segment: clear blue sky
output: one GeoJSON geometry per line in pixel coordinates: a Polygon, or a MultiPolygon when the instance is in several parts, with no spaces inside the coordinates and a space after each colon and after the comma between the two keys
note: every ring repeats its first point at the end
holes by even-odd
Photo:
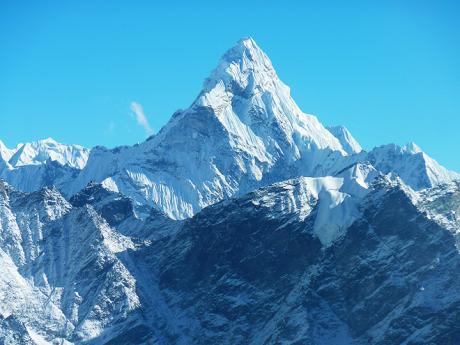
{"type": "Polygon", "coordinates": [[[78,143],[89,147],[100,144],[110,147],[143,141],[147,134],[131,115],[130,104],[134,101],[142,105],[154,132],[158,131],[176,109],[188,107],[200,90],[203,80],[216,65],[220,56],[241,37],[252,36],[271,59],[281,79],[290,86],[295,100],[305,112],[317,115],[324,124],[345,124],[365,148],[391,142],[402,144],[412,140],[445,166],[460,172],[460,1],[240,1],[178,2],[173,0],[158,4],[154,1],[57,1],[16,1],[2,0],[0,4],[0,138],[9,146],[50,136],[65,143],[78,143]]]}

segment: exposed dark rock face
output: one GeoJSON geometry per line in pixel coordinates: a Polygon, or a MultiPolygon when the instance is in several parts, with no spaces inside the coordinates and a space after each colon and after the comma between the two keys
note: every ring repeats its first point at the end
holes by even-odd
{"type": "Polygon", "coordinates": [[[451,206],[456,203],[458,191],[432,193],[433,198],[417,204],[405,188],[379,177],[359,204],[360,216],[331,243],[323,243],[315,231],[323,197],[316,198],[306,190],[295,203],[290,191],[299,191],[303,180],[293,180],[267,187],[204,209],[192,218],[181,222],[169,220],[155,209],[143,222],[137,218],[130,200],[96,185],[90,186],[68,202],[53,188],[29,194],[18,192],[2,184],[2,241],[0,248],[0,263],[4,272],[0,284],[6,302],[0,327],[0,337],[5,343],[36,344],[33,337],[48,340],[47,336],[77,344],[337,344],[455,344],[460,336],[460,255],[456,247],[455,221],[444,227],[443,221],[435,220],[423,207],[429,207],[441,217],[447,217],[439,203],[451,206]]]}
{"type": "MultiPolygon", "coordinates": [[[[271,219],[269,215],[239,200],[206,209],[185,224],[183,229],[172,241],[154,246],[146,251],[167,247],[165,255],[159,259],[159,285],[169,304],[179,313],[196,322],[192,327],[182,331],[192,335],[193,343],[246,344],[284,343],[311,344],[333,343],[354,344],[427,344],[432,343],[455,344],[460,336],[460,297],[458,293],[460,286],[460,260],[453,235],[418,211],[404,192],[396,187],[384,190],[376,190],[368,196],[363,207],[363,216],[348,229],[346,235],[329,248],[324,248],[316,237],[311,234],[315,213],[301,222],[291,222],[287,219],[271,219]]],[[[141,257],[150,257],[141,251],[141,257]]]]}

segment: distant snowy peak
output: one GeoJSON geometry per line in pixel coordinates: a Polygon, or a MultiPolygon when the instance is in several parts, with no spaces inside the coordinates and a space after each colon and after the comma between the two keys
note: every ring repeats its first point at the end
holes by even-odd
{"type": "Polygon", "coordinates": [[[28,165],[40,165],[48,161],[56,161],[62,165],[66,165],[74,168],[81,169],[86,165],[90,150],[78,145],[69,145],[61,144],[50,138],[46,139],[24,144],[17,149],[15,151],[8,160],[10,165],[15,168],[28,165]]]}
{"type": "Polygon", "coordinates": [[[6,162],[8,162],[11,158],[16,152],[23,144],[18,144],[18,146],[14,149],[9,149],[0,139],[0,158],[6,162]]]}
{"type": "Polygon", "coordinates": [[[360,153],[362,150],[362,148],[356,139],[351,134],[346,127],[340,125],[338,126],[330,126],[326,128],[338,139],[342,146],[345,151],[349,154],[360,153]]]}
{"type": "Polygon", "coordinates": [[[413,142],[409,142],[409,143],[401,147],[401,149],[404,153],[405,152],[412,154],[422,153],[423,152],[419,146],[413,142]]]}
{"type": "Polygon", "coordinates": [[[449,170],[445,168],[425,153],[414,143],[410,143],[404,146],[400,146],[395,144],[389,144],[377,147],[372,150],[368,153],[367,158],[376,168],[386,174],[393,173],[397,175],[409,186],[415,190],[420,190],[460,179],[460,174],[449,170]]]}

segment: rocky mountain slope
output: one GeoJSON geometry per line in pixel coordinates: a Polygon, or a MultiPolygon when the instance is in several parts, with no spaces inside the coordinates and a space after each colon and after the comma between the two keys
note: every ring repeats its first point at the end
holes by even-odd
{"type": "Polygon", "coordinates": [[[89,186],[69,204],[56,190],[46,189],[30,194],[15,191],[6,185],[2,185],[1,213],[2,219],[0,254],[3,274],[0,283],[2,314],[4,320],[0,325],[0,338],[23,337],[25,344],[47,344],[56,339],[67,344],[206,344],[273,344],[277,343],[322,344],[454,343],[460,334],[458,323],[460,301],[459,288],[460,255],[456,247],[457,233],[445,227],[420,207],[439,199],[427,200],[402,184],[363,166],[354,166],[342,173],[342,177],[300,178],[278,183],[206,208],[191,219],[181,222],[169,220],[155,210],[147,220],[140,223],[144,231],[127,234],[126,229],[136,229],[139,221],[127,199],[98,185],[89,186]]]}
{"type": "MultiPolygon", "coordinates": [[[[190,221],[185,228],[168,247],[166,258],[159,264],[160,284],[176,310],[200,322],[192,331],[192,343],[251,344],[455,344],[460,334],[459,319],[460,298],[458,291],[460,281],[457,274],[460,262],[453,235],[418,211],[404,190],[396,184],[378,181],[360,204],[361,215],[349,226],[345,227],[338,238],[327,247],[315,233],[322,200],[312,202],[312,211],[301,221],[293,221],[293,215],[299,217],[300,210],[272,216],[273,208],[283,208],[279,202],[270,207],[259,206],[253,196],[205,209],[190,221]]],[[[292,188],[286,184],[280,188],[292,188]]]]}

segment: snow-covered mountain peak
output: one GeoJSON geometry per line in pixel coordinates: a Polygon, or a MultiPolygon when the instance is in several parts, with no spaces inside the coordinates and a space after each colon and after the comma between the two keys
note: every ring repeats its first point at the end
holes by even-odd
{"type": "Polygon", "coordinates": [[[10,150],[0,139],[0,158],[6,161],[10,160],[9,159],[9,154],[10,150]]]}
{"type": "Polygon", "coordinates": [[[300,109],[290,95],[290,90],[278,77],[268,56],[260,49],[252,38],[247,38],[239,41],[236,45],[224,54],[217,67],[205,81],[203,90],[192,106],[191,111],[198,111],[204,107],[212,110],[219,121],[232,136],[239,137],[239,142],[247,141],[250,143],[259,145],[263,143],[266,145],[274,140],[295,148],[295,155],[299,156],[306,146],[312,145],[319,149],[328,149],[346,154],[337,138],[332,135],[318,120],[315,116],[305,114],[300,109]]]}
{"type": "Polygon", "coordinates": [[[37,141],[39,143],[44,144],[55,145],[59,143],[51,137],[47,137],[49,138],[42,139],[37,141]]]}
{"type": "Polygon", "coordinates": [[[14,154],[8,160],[9,164],[15,168],[28,165],[40,165],[45,163],[50,160],[55,161],[61,164],[76,168],[81,169],[86,165],[90,150],[78,145],[68,145],[59,143],[51,138],[45,139],[23,144],[22,146],[15,150],[14,154]]]}
{"type": "Polygon", "coordinates": [[[352,135],[346,127],[341,125],[337,126],[330,126],[326,128],[338,139],[342,146],[345,151],[350,154],[359,153],[362,151],[362,148],[356,139],[352,135]]]}
{"type": "Polygon", "coordinates": [[[411,154],[414,154],[423,152],[420,147],[413,142],[411,142],[402,147],[402,150],[407,152],[411,154]]]}
{"type": "Polygon", "coordinates": [[[222,57],[219,64],[205,81],[204,86],[204,91],[208,91],[212,89],[218,84],[223,82],[227,88],[235,88],[248,89],[253,91],[265,88],[269,88],[277,78],[276,73],[269,58],[258,46],[252,38],[247,38],[238,41],[236,45],[225,53],[222,57]]]}
{"type": "Polygon", "coordinates": [[[8,148],[4,143],[4,142],[0,140],[0,159],[5,160],[3,161],[8,162],[15,153],[23,144],[18,144],[16,148],[12,149],[8,148]]]}
{"type": "Polygon", "coordinates": [[[375,148],[368,153],[367,158],[375,168],[386,174],[392,172],[399,176],[402,180],[406,184],[416,191],[452,181],[460,180],[460,174],[446,169],[420,149],[415,143],[410,143],[404,146],[393,144],[383,145],[375,148]]]}
{"type": "MultiPolygon", "coordinates": [[[[359,162],[372,165],[384,174],[394,173],[415,190],[426,188],[458,177],[458,175],[447,171],[423,153],[412,143],[403,148],[393,144],[375,149],[368,153],[362,152],[359,144],[345,127],[325,128],[316,117],[303,113],[292,98],[289,89],[278,77],[268,56],[249,38],[240,41],[224,55],[206,82],[198,97],[188,109],[176,112],[171,119],[158,133],[139,145],[118,147],[110,150],[102,147],[93,148],[88,160],[89,151],[77,146],[57,144],[52,138],[23,145],[6,164],[0,160],[0,176],[16,188],[26,191],[33,191],[48,185],[55,185],[68,197],[77,193],[91,181],[99,182],[107,190],[127,196],[134,202],[136,210],[141,206],[157,208],[173,219],[182,219],[190,217],[203,208],[230,197],[243,195],[252,190],[277,182],[303,176],[317,177],[333,176],[359,162]]],[[[361,187],[366,188],[376,173],[370,166],[356,167],[343,176],[356,181],[357,190],[350,190],[351,194],[359,192],[361,187]]]]}
{"type": "Polygon", "coordinates": [[[73,195],[86,186],[89,181],[94,180],[110,190],[127,195],[138,204],[155,205],[171,218],[182,219],[191,216],[202,208],[229,197],[242,194],[261,186],[299,176],[322,176],[334,173],[350,163],[342,160],[348,155],[337,138],[322,125],[316,117],[303,113],[291,97],[289,88],[278,78],[269,59],[252,39],[243,39],[225,54],[215,70],[211,73],[198,97],[188,109],[176,112],[168,123],[154,136],[140,145],[113,149],[93,148],[88,163],[66,191],[68,195],[73,195]]]}

